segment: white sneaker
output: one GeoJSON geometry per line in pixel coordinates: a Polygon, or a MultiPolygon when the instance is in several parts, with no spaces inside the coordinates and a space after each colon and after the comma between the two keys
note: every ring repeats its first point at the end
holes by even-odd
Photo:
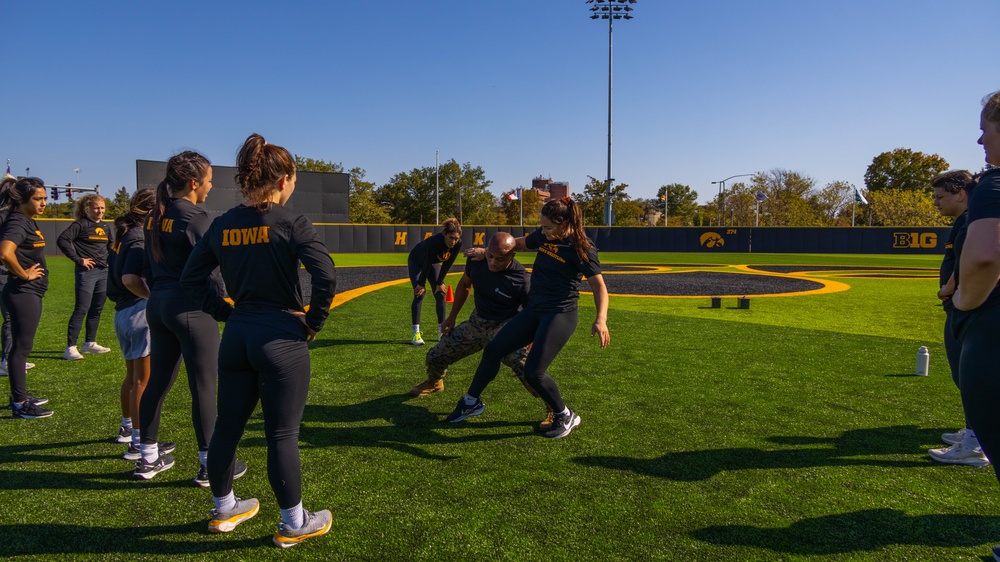
{"type": "Polygon", "coordinates": [[[100,345],[95,342],[85,342],[80,348],[81,353],[94,354],[102,354],[107,353],[111,351],[111,349],[100,345]]]}
{"type": "Polygon", "coordinates": [[[76,346],[68,346],[63,353],[62,358],[66,360],[83,360],[83,355],[79,351],[76,346]]]}
{"type": "Polygon", "coordinates": [[[947,448],[931,449],[927,452],[934,461],[951,464],[959,464],[980,467],[988,466],[990,463],[989,459],[983,453],[981,448],[970,448],[959,442],[947,448]]]}
{"type": "Polygon", "coordinates": [[[949,445],[953,445],[957,443],[961,443],[964,439],[966,431],[966,428],[963,428],[957,432],[953,433],[942,433],[941,438],[942,442],[949,445]]]}
{"type": "Polygon", "coordinates": [[[26,370],[27,370],[31,369],[35,367],[35,364],[30,362],[26,362],[25,366],[26,370]]]}

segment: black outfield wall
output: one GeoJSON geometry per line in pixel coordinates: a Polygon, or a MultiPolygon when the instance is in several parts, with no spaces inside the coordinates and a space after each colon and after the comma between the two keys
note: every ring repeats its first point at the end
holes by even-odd
{"type": "MultiPolygon", "coordinates": [[[[938,254],[943,253],[950,229],[918,227],[793,228],[627,227],[596,227],[585,229],[600,251],[731,253],[753,253],[938,254]]],[[[317,231],[331,253],[376,253],[407,252],[425,237],[440,231],[440,227],[412,225],[361,225],[316,223],[317,231]]],[[[536,227],[482,226],[468,225],[463,228],[463,247],[483,246],[494,233],[503,230],[519,236],[532,232],[536,227]]],[[[70,223],[70,219],[39,219],[38,223],[47,243],[47,254],[57,255],[56,238],[70,223]]]]}

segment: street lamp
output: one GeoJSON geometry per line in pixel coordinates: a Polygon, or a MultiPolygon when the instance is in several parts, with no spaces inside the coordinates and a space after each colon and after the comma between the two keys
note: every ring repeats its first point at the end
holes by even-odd
{"type": "Polygon", "coordinates": [[[80,168],[74,168],[74,171],[76,175],[76,185],[79,186],[80,186],[79,176],[80,172],[80,168]]]}
{"type": "Polygon", "coordinates": [[[718,222],[717,226],[721,226],[721,221],[723,212],[724,204],[724,200],[722,196],[725,190],[725,182],[731,179],[742,177],[747,177],[755,174],[741,174],[739,175],[734,175],[719,181],[714,181],[710,183],[714,184],[720,184],[719,195],[719,201],[718,222]]]}
{"type": "Polygon", "coordinates": [[[612,175],[612,44],[612,37],[613,21],[617,19],[630,19],[634,17],[629,13],[634,10],[630,5],[635,4],[638,0],[586,0],[586,4],[595,4],[588,9],[592,12],[590,18],[595,20],[602,19],[608,20],[609,26],[609,54],[608,77],[608,147],[605,213],[605,224],[609,226],[613,223],[611,192],[612,183],[614,179],[612,175]]]}

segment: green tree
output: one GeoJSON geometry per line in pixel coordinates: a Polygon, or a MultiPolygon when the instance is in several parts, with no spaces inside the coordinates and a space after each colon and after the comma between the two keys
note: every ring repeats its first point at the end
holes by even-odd
{"type": "Polygon", "coordinates": [[[868,167],[864,176],[865,184],[869,192],[892,189],[918,191],[930,195],[932,191],[930,183],[935,176],[948,170],[949,165],[945,159],[936,154],[926,154],[904,148],[897,148],[890,152],[884,152],[876,156],[868,167]]]}
{"type": "Polygon", "coordinates": [[[523,205],[523,220],[525,225],[539,225],[539,220],[540,210],[544,203],[541,199],[537,191],[533,189],[526,189],[522,187],[519,200],[510,200],[509,195],[517,192],[516,188],[502,193],[499,202],[499,209],[504,221],[499,224],[513,225],[517,225],[521,224],[521,213],[523,205]]]}
{"type": "Polygon", "coordinates": [[[657,190],[656,200],[660,206],[658,210],[663,211],[664,196],[666,192],[667,198],[666,202],[667,214],[671,224],[683,226],[691,226],[698,206],[697,200],[698,194],[687,185],[674,183],[662,186],[657,190]]]}
{"type": "Polygon", "coordinates": [[[111,222],[116,218],[124,214],[127,209],[129,200],[131,199],[131,196],[126,189],[124,185],[116,192],[114,197],[106,200],[106,209],[105,220],[111,222]]]}
{"type": "Polygon", "coordinates": [[[472,167],[470,163],[460,165],[453,159],[436,168],[432,166],[414,169],[409,172],[398,173],[376,191],[375,196],[378,203],[387,210],[393,223],[429,224],[434,221],[436,205],[436,171],[440,174],[440,193],[437,198],[441,220],[450,217],[459,218],[463,224],[497,224],[504,219],[498,209],[497,198],[488,189],[492,182],[486,179],[485,173],[481,167],[472,167]]]}
{"type": "MultiPolygon", "coordinates": [[[[759,172],[751,177],[750,187],[751,197],[755,197],[757,191],[761,191],[767,198],[760,204],[761,219],[760,226],[818,226],[820,222],[808,203],[807,199],[815,184],[814,180],[797,172],[783,169],[774,169],[768,172],[759,172]]],[[[754,225],[750,221],[747,226],[754,225]]]]}
{"type": "Polygon", "coordinates": [[[917,226],[949,226],[951,218],[941,216],[933,204],[932,198],[919,190],[899,189],[883,189],[878,191],[871,191],[866,196],[868,205],[857,204],[857,210],[858,214],[856,223],[872,226],[892,226],[896,227],[917,226]]]}
{"type": "Polygon", "coordinates": [[[808,198],[808,202],[819,221],[821,226],[848,226],[852,223],[850,215],[854,201],[855,185],[845,181],[835,181],[828,184],[818,191],[814,191],[808,198]]]}
{"type": "MultiPolygon", "coordinates": [[[[584,223],[588,226],[604,226],[604,208],[607,198],[605,181],[600,180],[588,175],[589,181],[582,194],[576,199],[582,210],[584,223]]],[[[614,217],[613,226],[634,226],[643,224],[644,210],[641,202],[632,200],[626,192],[628,184],[621,183],[613,186],[611,192],[612,207],[614,217]]]]}
{"type": "MultiPolygon", "coordinates": [[[[390,223],[389,213],[377,202],[375,195],[375,185],[371,182],[365,181],[366,171],[358,166],[347,171],[350,177],[349,204],[349,219],[352,223],[375,224],[390,223]]],[[[342,163],[334,163],[319,159],[314,159],[295,155],[296,170],[301,171],[332,173],[344,173],[345,169],[342,163]]]]}

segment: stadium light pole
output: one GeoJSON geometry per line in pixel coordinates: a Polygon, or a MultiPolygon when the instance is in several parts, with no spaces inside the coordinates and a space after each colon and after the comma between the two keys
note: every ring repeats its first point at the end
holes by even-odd
{"type": "Polygon", "coordinates": [[[80,168],[74,168],[74,171],[76,175],[76,185],[79,186],[80,186],[80,182],[79,178],[80,172],[80,168]]]}
{"type": "Polygon", "coordinates": [[[439,181],[439,152],[437,149],[435,152],[435,166],[436,188],[435,194],[436,204],[435,224],[438,225],[440,224],[439,215],[439,196],[440,192],[439,181]]]}
{"type": "Polygon", "coordinates": [[[586,4],[594,4],[589,9],[593,14],[589,17],[594,20],[603,19],[608,20],[609,52],[608,63],[608,148],[606,186],[606,197],[604,217],[606,226],[611,226],[613,221],[611,193],[612,184],[614,180],[612,176],[612,63],[613,43],[612,39],[613,21],[617,19],[632,19],[630,12],[634,11],[630,5],[635,4],[638,0],[586,0],[586,4]]]}
{"type": "Polygon", "coordinates": [[[739,175],[734,175],[719,181],[714,181],[710,183],[715,184],[720,184],[719,195],[719,206],[717,226],[721,226],[721,223],[724,205],[724,201],[723,196],[725,189],[725,182],[731,179],[742,177],[747,177],[755,174],[741,174],[739,175]]]}

